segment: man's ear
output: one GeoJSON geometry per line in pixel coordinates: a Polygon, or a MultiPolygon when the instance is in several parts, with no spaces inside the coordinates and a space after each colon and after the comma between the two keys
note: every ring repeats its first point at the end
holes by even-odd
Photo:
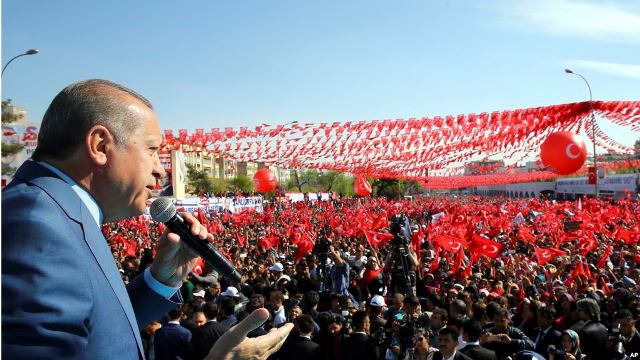
{"type": "Polygon", "coordinates": [[[115,144],[115,139],[107,128],[101,125],[94,125],[87,133],[85,140],[85,145],[88,156],[92,162],[100,166],[106,165],[108,157],[108,152],[115,144]]]}

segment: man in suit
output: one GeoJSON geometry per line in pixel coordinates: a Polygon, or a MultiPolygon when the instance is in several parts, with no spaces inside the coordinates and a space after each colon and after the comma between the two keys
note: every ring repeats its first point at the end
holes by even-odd
{"type": "Polygon", "coordinates": [[[180,320],[182,316],[182,311],[178,308],[171,310],[168,314],[168,323],[156,331],[155,336],[155,342],[154,351],[156,360],[182,360],[190,358],[191,350],[191,343],[192,335],[190,331],[184,327],[180,325],[180,320]]]}
{"type": "Polygon", "coordinates": [[[457,350],[458,340],[459,334],[455,329],[448,327],[444,327],[439,332],[439,352],[434,354],[434,360],[473,360],[463,353],[457,350]]]}
{"type": "Polygon", "coordinates": [[[459,350],[462,353],[475,360],[498,360],[495,352],[484,347],[479,344],[479,339],[481,335],[482,327],[479,321],[473,319],[469,319],[464,322],[462,326],[462,337],[466,344],[464,347],[459,350]]]}
{"type": "Polygon", "coordinates": [[[555,317],[555,311],[553,307],[549,306],[539,307],[536,312],[538,328],[534,329],[534,334],[532,339],[535,343],[535,347],[534,351],[539,354],[544,355],[548,354],[548,349],[550,345],[554,345],[556,347],[560,347],[561,332],[553,328],[553,324],[555,317]]]}
{"type": "Polygon", "coordinates": [[[295,319],[294,331],[292,331],[282,347],[277,354],[280,360],[291,360],[295,359],[316,360],[321,359],[321,350],[319,344],[310,339],[314,329],[313,319],[308,315],[301,315],[295,319]]]}
{"type": "MultiPolygon", "coordinates": [[[[139,330],[181,302],[178,290],[194,262],[194,256],[180,241],[179,236],[167,230],[160,237],[156,258],[152,265],[125,288],[109,248],[100,229],[101,224],[143,213],[157,177],[165,175],[157,155],[162,139],[158,120],[148,100],[123,86],[104,80],[89,80],[68,86],[56,96],[43,117],[37,147],[30,161],[25,162],[17,171],[13,180],[2,193],[2,331],[3,355],[9,358],[45,358],[140,359],[144,353],[139,330]]],[[[184,214],[194,235],[207,240],[208,232],[192,215],[184,214]]]]}
{"type": "Polygon", "coordinates": [[[216,321],[218,313],[218,307],[215,303],[207,302],[203,307],[202,311],[206,318],[207,319],[204,325],[196,329],[192,333],[191,343],[192,351],[192,358],[195,360],[202,360],[208,355],[210,350],[215,343],[228,329],[228,327],[223,325],[216,321]]]}
{"type": "Polygon", "coordinates": [[[348,336],[344,338],[342,342],[343,350],[343,359],[351,360],[374,359],[378,359],[379,357],[376,347],[373,344],[369,335],[370,327],[370,320],[366,311],[358,311],[352,315],[352,322],[353,332],[348,336]]]}
{"type": "MultiPolygon", "coordinates": [[[[2,348],[4,357],[13,359],[72,358],[137,360],[145,356],[139,330],[182,302],[178,289],[196,260],[193,252],[183,245],[178,235],[167,229],[159,238],[156,257],[151,266],[125,286],[100,228],[101,224],[144,213],[157,179],[165,174],[157,154],[163,140],[157,118],[148,100],[131,90],[113,82],[95,79],[72,84],[61,91],[54,99],[43,117],[33,161],[27,161],[17,171],[13,180],[2,193],[2,348]]],[[[267,334],[261,343],[246,341],[244,330],[229,335],[216,350],[219,355],[274,353],[281,344],[281,336],[292,329],[288,326],[276,335],[267,334]]],[[[183,217],[190,227],[191,233],[203,240],[212,238],[191,214],[183,213],[183,217]]],[[[248,317],[243,330],[263,320],[264,312],[257,311],[248,317]]]]}
{"type": "Polygon", "coordinates": [[[577,300],[576,306],[580,319],[585,321],[585,324],[578,333],[580,340],[580,346],[583,354],[587,355],[589,359],[603,359],[608,358],[607,349],[607,345],[608,331],[607,327],[600,323],[600,309],[598,304],[594,299],[588,298],[577,300]]]}

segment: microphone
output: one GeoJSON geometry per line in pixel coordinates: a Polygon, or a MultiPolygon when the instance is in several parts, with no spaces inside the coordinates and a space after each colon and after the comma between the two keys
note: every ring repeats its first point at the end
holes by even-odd
{"type": "Polygon", "coordinates": [[[163,223],[173,232],[180,236],[181,240],[189,246],[193,250],[208,264],[214,269],[232,282],[240,283],[241,275],[235,268],[233,264],[224,256],[219,251],[214,245],[207,240],[203,240],[191,233],[190,226],[177,212],[175,206],[169,198],[158,198],[150,205],[150,213],[153,220],[163,223]]]}

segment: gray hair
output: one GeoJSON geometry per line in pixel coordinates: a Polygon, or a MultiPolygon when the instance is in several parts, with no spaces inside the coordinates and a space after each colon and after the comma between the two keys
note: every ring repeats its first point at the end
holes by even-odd
{"type": "Polygon", "coordinates": [[[38,137],[38,144],[32,157],[36,161],[47,157],[62,160],[67,158],[81,145],[88,130],[95,125],[104,126],[113,134],[117,146],[123,146],[129,143],[130,137],[140,125],[139,116],[128,109],[124,100],[126,96],[131,96],[138,100],[151,109],[153,108],[149,101],[141,95],[132,90],[111,81],[98,79],[92,79],[71,84],[58,93],[49,106],[43,118],[38,137]]]}
{"type": "Polygon", "coordinates": [[[600,308],[598,304],[595,299],[589,298],[584,298],[576,301],[576,308],[583,310],[588,314],[590,319],[593,321],[600,322],[600,308]]]}

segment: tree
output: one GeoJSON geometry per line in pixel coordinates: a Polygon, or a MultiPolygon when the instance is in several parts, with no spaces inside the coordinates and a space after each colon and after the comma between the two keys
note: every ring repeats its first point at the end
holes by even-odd
{"type": "Polygon", "coordinates": [[[640,137],[639,139],[635,141],[634,145],[635,151],[636,152],[635,157],[640,158],[640,137]]]}
{"type": "MultiPolygon", "coordinates": [[[[2,101],[1,105],[2,117],[2,125],[10,124],[19,120],[24,116],[21,114],[16,114],[10,111],[12,107],[11,100],[7,99],[2,101]]],[[[12,156],[18,153],[22,150],[24,146],[18,143],[13,144],[9,144],[2,142],[1,145],[2,157],[5,158],[12,156]]],[[[2,175],[13,175],[16,170],[15,168],[7,165],[8,166],[2,166],[2,175]]]]}
{"type": "Polygon", "coordinates": [[[228,181],[229,187],[229,191],[237,192],[239,191],[247,193],[255,191],[253,181],[246,176],[242,175],[238,175],[238,176],[228,181]]]}
{"type": "Polygon", "coordinates": [[[383,196],[389,199],[403,199],[405,195],[409,194],[413,194],[419,191],[420,188],[417,182],[413,181],[406,180],[400,179],[378,179],[373,182],[372,188],[373,188],[373,196],[383,196]]]}
{"type": "Polygon", "coordinates": [[[203,170],[197,170],[193,165],[187,164],[187,178],[188,192],[195,194],[199,194],[202,192],[207,192],[212,193],[216,192],[214,189],[215,185],[213,179],[203,170]]]}
{"type": "Polygon", "coordinates": [[[353,183],[354,185],[354,179],[346,174],[333,171],[329,171],[321,174],[322,176],[319,177],[320,189],[322,191],[331,192],[335,192],[340,194],[345,197],[352,197],[354,194],[353,183]]]}
{"type": "Polygon", "coordinates": [[[315,169],[304,169],[300,170],[293,170],[293,178],[287,182],[287,189],[296,188],[300,192],[317,192],[319,187],[318,175],[318,171],[315,169]]]}

